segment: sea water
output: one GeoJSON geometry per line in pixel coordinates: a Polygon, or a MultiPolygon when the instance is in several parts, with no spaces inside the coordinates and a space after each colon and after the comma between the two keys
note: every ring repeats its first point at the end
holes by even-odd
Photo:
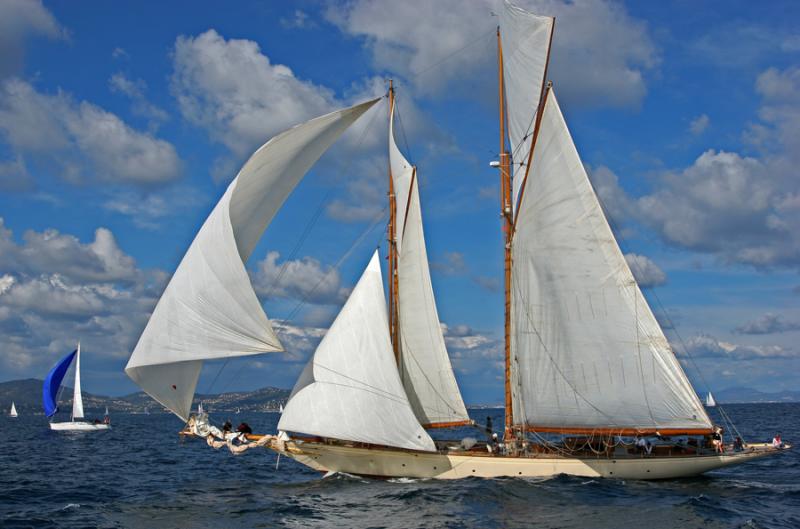
{"type": "MultiPolygon", "coordinates": [[[[112,431],[68,434],[49,431],[45,417],[22,413],[18,419],[0,417],[0,526],[4,528],[29,527],[175,528],[284,527],[391,528],[638,528],[800,528],[800,450],[711,473],[699,478],[650,482],[557,476],[545,479],[468,479],[452,481],[402,479],[374,480],[338,475],[325,478],[285,457],[278,462],[273,451],[254,449],[236,457],[226,449],[214,450],[198,439],[182,441],[177,433],[183,424],[172,415],[161,413],[147,415],[115,414],[112,409],[112,431]]],[[[749,404],[724,407],[747,440],[770,440],[777,431],[786,440],[800,442],[800,404],[749,404]]],[[[212,413],[212,421],[247,421],[256,432],[274,432],[278,413],[212,413]]],[[[496,429],[502,424],[502,410],[475,410],[470,413],[481,425],[492,414],[496,429]]],[[[475,436],[474,430],[460,433],[475,436]]]]}

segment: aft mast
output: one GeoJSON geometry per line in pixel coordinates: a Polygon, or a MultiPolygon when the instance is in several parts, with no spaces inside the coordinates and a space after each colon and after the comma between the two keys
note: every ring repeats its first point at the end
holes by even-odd
{"type": "Polygon", "coordinates": [[[502,43],[499,25],[497,31],[498,61],[499,120],[500,126],[500,163],[501,195],[501,211],[504,239],[504,361],[505,422],[504,439],[510,440],[513,428],[513,409],[511,383],[511,284],[511,242],[513,223],[513,218],[511,206],[511,188],[510,159],[506,147],[506,132],[502,43]]]}

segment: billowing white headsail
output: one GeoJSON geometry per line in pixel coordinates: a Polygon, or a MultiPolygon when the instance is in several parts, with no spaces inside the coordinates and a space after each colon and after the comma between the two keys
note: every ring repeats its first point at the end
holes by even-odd
{"type": "Polygon", "coordinates": [[[203,360],[219,359],[279,351],[282,347],[253,290],[245,265],[259,238],[297,183],[317,160],[354,121],[378,100],[373,100],[311,120],[274,137],[256,151],[242,168],[201,228],[163,293],[126,366],[126,372],[143,390],[183,419],[187,419],[203,360]]]}
{"type": "Polygon", "coordinates": [[[436,450],[433,441],[417,420],[407,398],[397,372],[388,329],[388,317],[377,250],[350,296],[301,374],[285,407],[278,425],[279,430],[295,432],[345,440],[427,451],[436,450]]]}
{"type": "Polygon", "coordinates": [[[396,144],[394,134],[394,111],[390,120],[389,148],[393,182],[397,203],[398,299],[400,358],[400,375],[413,409],[420,422],[425,426],[469,421],[468,415],[451,366],[441,329],[430,274],[424,236],[418,184],[415,170],[401,153],[396,144]]]}
{"type": "Polygon", "coordinates": [[[511,149],[512,169],[512,204],[516,207],[520,189],[525,174],[540,97],[544,79],[554,21],[551,17],[536,15],[515,6],[504,0],[500,13],[500,35],[502,47],[505,90],[508,124],[508,132],[511,149]]]}
{"type": "Polygon", "coordinates": [[[568,130],[552,89],[548,93],[532,164],[519,207],[513,245],[512,324],[512,358],[513,411],[515,422],[541,428],[710,429],[711,423],[631,273],[602,210],[568,130]]]}

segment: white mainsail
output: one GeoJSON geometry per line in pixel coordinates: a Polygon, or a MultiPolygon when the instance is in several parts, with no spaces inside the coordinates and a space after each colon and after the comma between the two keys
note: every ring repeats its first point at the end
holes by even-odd
{"type": "Polygon", "coordinates": [[[278,425],[278,430],[296,432],[344,440],[419,450],[434,451],[434,443],[415,416],[398,375],[388,329],[388,318],[378,255],[376,251],[348,299],[301,374],[285,407],[278,425]]]}
{"type": "Polygon", "coordinates": [[[619,248],[583,166],[553,92],[549,88],[530,170],[518,211],[513,242],[512,327],[512,387],[514,421],[535,427],[704,429],[711,427],[711,422],[670,347],[637,284],[619,248]]]}
{"type": "Polygon", "coordinates": [[[15,405],[15,404],[12,400],[12,403],[9,414],[10,417],[17,417],[18,415],[15,405]]]}
{"type": "Polygon", "coordinates": [[[400,363],[400,375],[410,402],[417,418],[424,426],[468,421],[469,417],[455,378],[442,333],[431,280],[422,222],[422,217],[416,170],[403,156],[396,144],[394,133],[394,107],[390,119],[389,149],[393,183],[396,197],[398,269],[398,312],[400,363]]]}
{"type": "Polygon", "coordinates": [[[81,349],[80,342],[78,342],[75,364],[75,375],[72,414],[72,420],[83,419],[84,417],[84,413],[81,388],[80,373],[80,357],[81,349]]]}
{"type": "Polygon", "coordinates": [[[505,95],[507,102],[508,132],[511,149],[512,204],[516,207],[530,152],[535,122],[545,75],[551,38],[554,26],[554,18],[536,15],[504,1],[500,13],[500,35],[502,46],[505,95]]]}
{"type": "Polygon", "coordinates": [[[376,99],[308,121],[276,136],[256,151],[242,168],[201,228],[163,293],[126,367],[126,373],[145,391],[184,420],[188,419],[192,399],[203,361],[282,351],[282,347],[252,287],[245,265],[258,240],[297,183],[318,159],[351,124],[375,103],[376,99]]]}

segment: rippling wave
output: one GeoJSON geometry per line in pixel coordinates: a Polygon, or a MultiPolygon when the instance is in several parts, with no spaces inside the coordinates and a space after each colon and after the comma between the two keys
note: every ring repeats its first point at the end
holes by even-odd
{"type": "MultiPolygon", "coordinates": [[[[800,458],[797,451],[718,471],[699,478],[653,482],[593,479],[564,476],[540,479],[468,479],[453,481],[407,479],[373,480],[340,474],[325,477],[284,457],[277,467],[274,452],[252,450],[235,458],[225,449],[215,451],[198,441],[181,442],[177,432],[182,425],[172,415],[113,415],[112,431],[69,434],[50,432],[43,416],[0,417],[0,526],[4,528],[29,527],[177,528],[278,527],[437,528],[625,528],[800,528],[800,458]]],[[[787,441],[800,441],[800,404],[726,405],[744,437],[753,440],[766,440],[779,430],[787,441]]],[[[274,432],[278,414],[250,414],[229,418],[248,421],[256,431],[274,432]]],[[[487,411],[475,410],[474,418],[482,423],[487,411]]],[[[211,417],[222,423],[226,414],[211,417]]]]}

